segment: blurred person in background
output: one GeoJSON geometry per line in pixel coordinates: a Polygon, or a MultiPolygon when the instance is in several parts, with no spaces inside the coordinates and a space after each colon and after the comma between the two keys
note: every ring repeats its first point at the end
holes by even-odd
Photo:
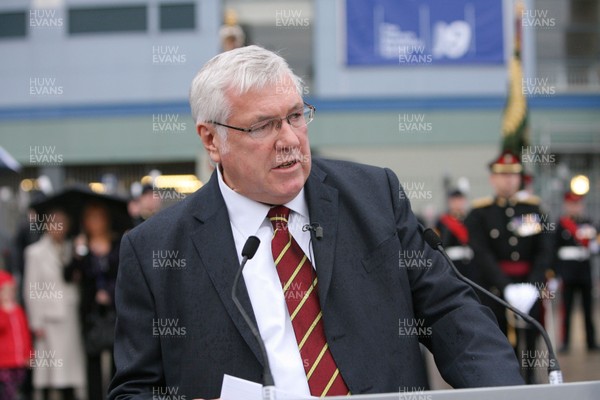
{"type": "Polygon", "coordinates": [[[104,377],[101,361],[103,353],[111,353],[111,375],[114,374],[114,364],[112,360],[112,349],[114,342],[115,304],[114,299],[115,285],[119,260],[119,248],[120,236],[114,233],[111,226],[111,217],[109,209],[102,202],[90,202],[84,207],[81,219],[83,232],[74,239],[74,254],[72,263],[65,271],[66,280],[80,283],[81,290],[80,315],[86,355],[88,400],[100,400],[105,398],[106,388],[105,382],[111,377],[104,377]]]}
{"type": "MultiPolygon", "coordinates": [[[[28,208],[27,214],[18,220],[15,236],[13,242],[14,249],[13,252],[12,272],[17,282],[22,283],[23,279],[25,262],[24,259],[25,248],[40,239],[43,233],[42,229],[37,229],[37,225],[30,222],[35,221],[36,215],[36,211],[32,208],[28,208]]],[[[19,291],[19,299],[21,304],[24,304],[23,285],[21,283],[18,289],[19,291]]],[[[46,196],[40,193],[34,195],[31,203],[43,200],[46,196]]]]}
{"type": "Polygon", "coordinates": [[[127,209],[128,213],[131,218],[132,222],[136,225],[138,224],[137,222],[140,217],[140,213],[139,196],[133,196],[131,197],[130,197],[127,203],[127,209]]]}
{"type": "Polygon", "coordinates": [[[238,23],[237,13],[232,9],[227,9],[225,12],[224,23],[219,30],[219,35],[222,51],[227,51],[244,46],[246,38],[245,32],[238,23]]]}
{"type": "Polygon", "coordinates": [[[64,281],[64,268],[70,264],[72,257],[72,243],[68,237],[71,227],[68,215],[63,210],[55,209],[46,214],[45,232],[39,240],[26,248],[25,253],[24,290],[28,317],[31,329],[34,335],[34,344],[36,359],[33,360],[33,388],[42,390],[43,400],[50,400],[52,389],[58,392],[63,400],[75,400],[75,388],[83,388],[85,383],[83,349],[78,312],[79,302],[79,293],[77,285],[64,281]]]}
{"type": "Polygon", "coordinates": [[[6,231],[5,233],[3,229],[0,225],[0,270],[4,270],[6,271],[13,272],[12,264],[14,260],[13,254],[13,247],[12,242],[10,236],[6,231]]]}
{"type": "MultiPolygon", "coordinates": [[[[476,200],[465,222],[469,232],[470,242],[474,252],[474,260],[482,286],[497,295],[502,297],[513,306],[539,320],[541,316],[541,307],[538,294],[545,280],[545,270],[551,266],[552,250],[545,222],[547,218],[541,211],[539,198],[533,196],[525,197],[516,195],[520,188],[523,168],[518,156],[506,151],[489,164],[491,185],[494,191],[494,196],[476,200]]],[[[482,303],[492,309],[502,330],[508,337],[515,347],[518,357],[523,357],[523,351],[534,351],[538,332],[518,319],[507,320],[507,315],[511,317],[515,315],[486,296],[481,296],[482,303]],[[524,346],[518,345],[524,341],[524,346]]],[[[534,383],[533,368],[527,368],[523,373],[528,383],[534,383]]]]}
{"type": "Polygon", "coordinates": [[[458,189],[450,191],[447,197],[447,212],[440,216],[436,224],[435,229],[439,236],[448,255],[453,261],[461,273],[471,280],[476,280],[475,269],[473,262],[473,251],[469,245],[469,233],[467,227],[463,224],[467,214],[468,200],[464,193],[458,189]]]}
{"type": "Polygon", "coordinates": [[[29,365],[32,351],[30,335],[26,317],[23,309],[17,302],[16,291],[16,283],[12,275],[6,271],[0,269],[0,400],[17,400],[20,385],[24,382],[29,365]]]}
{"type": "Polygon", "coordinates": [[[138,215],[134,219],[134,227],[140,224],[148,219],[159,211],[160,211],[162,202],[160,197],[155,194],[153,186],[149,185],[145,185],[137,201],[137,205],[138,215]]]}
{"type": "MultiPolygon", "coordinates": [[[[36,224],[31,224],[31,221],[35,221],[36,212],[33,208],[29,207],[26,214],[18,220],[16,231],[13,242],[12,260],[12,273],[17,283],[17,295],[18,301],[25,309],[27,314],[27,306],[24,300],[24,290],[23,279],[25,264],[24,258],[25,248],[39,240],[44,231],[36,228],[36,224]]],[[[21,389],[23,400],[27,400],[32,399],[33,394],[32,369],[27,369],[26,377],[21,389]]],[[[32,191],[30,204],[42,201],[47,197],[42,191],[32,191]]]]}
{"type": "Polygon", "coordinates": [[[593,299],[592,294],[593,286],[590,257],[592,255],[598,253],[599,247],[597,231],[585,214],[584,196],[578,195],[572,192],[567,192],[564,197],[563,208],[564,212],[558,222],[554,240],[555,270],[562,281],[564,308],[564,315],[562,327],[563,337],[561,351],[568,351],[569,347],[572,315],[574,299],[577,292],[581,296],[585,326],[587,349],[592,350],[597,350],[593,317],[593,299]]]}

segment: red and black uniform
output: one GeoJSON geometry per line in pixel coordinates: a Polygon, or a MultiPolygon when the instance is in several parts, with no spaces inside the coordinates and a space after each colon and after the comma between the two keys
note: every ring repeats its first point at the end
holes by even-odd
{"type": "Polygon", "coordinates": [[[568,349],[570,334],[570,325],[574,296],[578,291],[581,295],[584,315],[587,345],[589,349],[596,349],[595,332],[593,321],[592,276],[590,258],[591,254],[597,250],[597,231],[588,219],[564,216],[558,221],[554,244],[555,267],[558,275],[562,278],[563,286],[563,296],[565,312],[563,323],[563,349],[568,349]]]}
{"type": "MultiPolygon", "coordinates": [[[[539,198],[533,197],[522,199],[515,197],[509,199],[499,198],[492,198],[476,201],[466,221],[469,232],[471,246],[474,252],[474,262],[478,272],[479,284],[502,298],[506,286],[513,283],[529,283],[541,288],[545,280],[545,270],[551,265],[552,257],[551,240],[545,214],[540,213],[539,198]]],[[[493,311],[503,332],[510,338],[506,311],[504,307],[484,295],[480,295],[481,302],[493,311]]],[[[535,352],[538,332],[530,326],[529,329],[510,330],[516,333],[515,349],[521,335],[525,335],[526,351],[535,352]]],[[[528,313],[539,321],[541,317],[541,302],[538,300],[528,313]]],[[[524,370],[527,383],[533,383],[533,369],[524,370]]]]}
{"type": "Polygon", "coordinates": [[[469,245],[469,233],[467,228],[464,223],[464,216],[447,213],[441,216],[436,224],[436,230],[442,241],[444,247],[448,255],[452,260],[460,272],[466,277],[472,280],[477,280],[475,267],[472,261],[474,254],[472,249],[469,245]]]}

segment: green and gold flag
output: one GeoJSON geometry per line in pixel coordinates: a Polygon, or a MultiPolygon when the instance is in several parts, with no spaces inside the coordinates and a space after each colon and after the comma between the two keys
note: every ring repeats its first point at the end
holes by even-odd
{"type": "Polygon", "coordinates": [[[522,30],[522,21],[523,5],[521,1],[518,1],[515,8],[514,51],[508,66],[509,77],[508,94],[507,100],[504,109],[502,127],[502,151],[508,150],[517,155],[521,154],[522,148],[529,145],[528,120],[528,111],[527,100],[524,89],[523,70],[521,56],[522,30]]]}

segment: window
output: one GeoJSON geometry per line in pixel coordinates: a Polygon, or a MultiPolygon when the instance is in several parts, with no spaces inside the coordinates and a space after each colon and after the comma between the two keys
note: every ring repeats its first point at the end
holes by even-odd
{"type": "Polygon", "coordinates": [[[529,21],[539,24],[528,29],[534,29],[537,69],[536,73],[538,78],[545,79],[560,92],[595,91],[600,92],[600,65],[597,60],[600,53],[600,0],[535,0],[534,7],[530,12],[529,21]],[[534,17],[531,13],[537,13],[534,17]]]}
{"type": "Polygon", "coordinates": [[[27,22],[26,13],[24,10],[19,12],[0,13],[0,39],[9,38],[25,37],[27,33],[26,22],[27,22]]]}
{"type": "Polygon", "coordinates": [[[147,6],[110,7],[82,8],[73,8],[69,9],[69,33],[74,34],[97,33],[120,32],[145,32],[147,29],[147,6]]]}
{"type": "Polygon", "coordinates": [[[160,4],[160,31],[181,30],[191,30],[195,29],[195,3],[187,3],[173,4],[160,4]]]}

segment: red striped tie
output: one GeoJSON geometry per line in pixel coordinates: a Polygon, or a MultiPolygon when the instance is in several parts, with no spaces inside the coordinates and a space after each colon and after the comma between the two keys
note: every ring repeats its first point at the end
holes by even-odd
{"type": "Polygon", "coordinates": [[[291,234],[288,229],[288,219],[290,211],[287,207],[278,206],[270,209],[268,216],[274,228],[274,235],[272,241],[272,253],[282,286],[288,309],[310,388],[311,395],[323,397],[327,396],[350,395],[349,391],[338,369],[328,346],[325,335],[318,295],[317,277],[311,263],[291,234]]]}

